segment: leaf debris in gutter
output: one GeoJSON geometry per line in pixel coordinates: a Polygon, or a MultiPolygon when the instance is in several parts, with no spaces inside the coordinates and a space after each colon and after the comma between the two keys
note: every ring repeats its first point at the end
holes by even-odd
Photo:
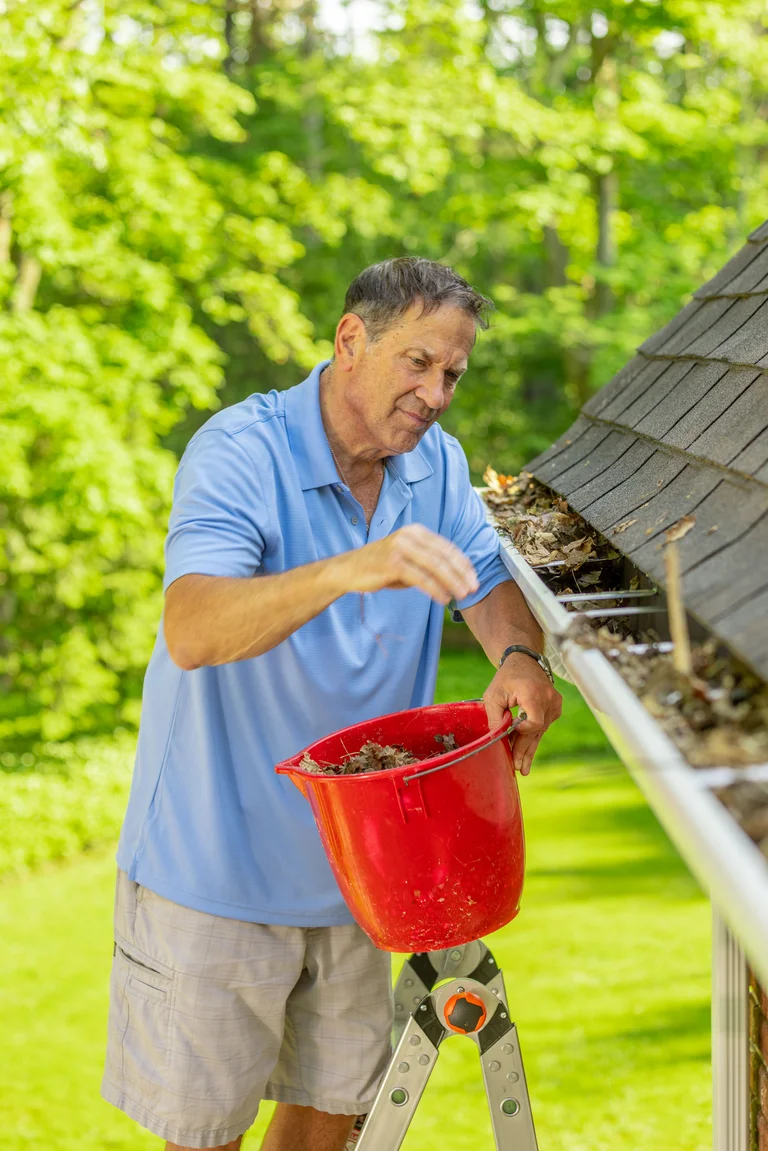
{"type": "MultiPolygon", "coordinates": [[[[692,649],[693,670],[690,677],[676,672],[672,655],[649,648],[642,656],[631,650],[633,644],[660,639],[652,630],[634,635],[629,625],[613,621],[610,628],[584,619],[568,635],[582,647],[600,649],[693,767],[745,767],[748,763],[768,763],[768,687],[727,653],[722,655],[713,641],[692,649]]],[[[579,541],[577,550],[580,563],[590,558],[590,569],[583,573],[564,563],[553,571],[539,573],[553,593],[571,592],[571,581],[579,588],[614,590],[617,566],[609,561],[624,557],[558,495],[524,471],[519,476],[498,474],[489,466],[484,478],[487,486],[483,497],[505,533],[532,568],[566,557],[572,539],[579,541]]],[[[667,531],[672,542],[682,539],[695,525],[695,516],[683,516],[667,531]]],[[[613,528],[617,534],[631,526],[631,519],[613,528]]],[[[637,577],[632,577],[630,588],[638,587],[637,577]]]]}
{"type": "Polygon", "coordinates": [[[674,669],[672,654],[651,650],[640,656],[628,649],[634,640],[622,639],[607,629],[584,626],[573,637],[581,646],[601,649],[635,694],[693,767],[727,766],[736,767],[768,761],[768,687],[748,670],[738,668],[731,656],[719,655],[713,641],[692,647],[693,675],[688,678],[674,669]]]}
{"type": "Polygon", "coordinates": [[[523,470],[518,477],[500,474],[488,467],[483,478],[487,487],[484,498],[496,517],[499,531],[509,536],[515,547],[534,568],[560,560],[565,570],[576,570],[590,560],[618,558],[619,554],[576,513],[571,510],[567,502],[523,470]]]}

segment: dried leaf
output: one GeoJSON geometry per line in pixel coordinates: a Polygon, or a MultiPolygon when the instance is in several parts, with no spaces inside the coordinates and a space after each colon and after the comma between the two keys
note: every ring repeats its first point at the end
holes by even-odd
{"type": "Polygon", "coordinates": [[[705,534],[710,535],[719,530],[719,524],[718,526],[717,524],[712,526],[708,529],[707,530],[705,534]]]}
{"type": "Polygon", "coordinates": [[[683,538],[694,526],[697,518],[693,515],[684,515],[664,533],[666,541],[669,543],[677,541],[683,538]]]}
{"type": "Polygon", "coordinates": [[[632,518],[624,521],[616,526],[613,530],[612,534],[618,534],[624,532],[628,528],[637,522],[637,518],[632,518]]]}

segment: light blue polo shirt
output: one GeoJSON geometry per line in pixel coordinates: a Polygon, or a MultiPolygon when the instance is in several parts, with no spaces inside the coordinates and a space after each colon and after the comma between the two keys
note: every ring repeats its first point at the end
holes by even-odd
{"type": "MultiPolygon", "coordinates": [[[[433,702],[444,611],[419,589],[345,595],[261,657],[184,672],[172,662],[160,628],[145,680],[137,758],[117,859],[130,878],[178,904],[226,917],[273,924],[320,926],[353,922],[326,859],[309,805],[289,779],[274,773],[274,765],[327,734],[368,718],[433,702]]],[[[437,425],[430,428],[415,451],[389,458],[377,508],[368,531],[362,507],[339,478],[322,424],[319,401],[320,363],[303,383],[286,391],[257,394],[215,415],[191,439],[177,473],[166,550],[165,588],[184,574],[241,577],[279,573],[365,545],[415,521],[450,539],[472,560],[479,578],[479,590],[456,605],[459,609],[473,605],[509,576],[501,560],[498,537],[487,524],[460,445],[437,425]]]]}

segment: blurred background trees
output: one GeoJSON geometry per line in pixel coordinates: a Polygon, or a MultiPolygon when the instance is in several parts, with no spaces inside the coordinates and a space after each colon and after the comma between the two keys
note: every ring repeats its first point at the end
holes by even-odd
{"type": "Polygon", "coordinates": [[[7,0],[0,16],[0,540],[0,740],[10,749],[136,724],[142,675],[159,617],[162,546],[176,458],[191,433],[217,405],[298,382],[327,351],[348,283],[364,265],[388,256],[415,253],[448,262],[496,302],[498,310],[443,424],[462,439],[477,477],[487,462],[514,471],[566,427],[574,412],[768,214],[767,148],[768,35],[764,1],[607,0],[598,7],[580,0],[348,0],[34,0],[7,0]]]}

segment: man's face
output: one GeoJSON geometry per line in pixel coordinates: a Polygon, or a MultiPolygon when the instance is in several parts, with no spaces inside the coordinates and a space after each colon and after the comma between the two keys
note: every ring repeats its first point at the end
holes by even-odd
{"type": "Polygon", "coordinates": [[[348,382],[346,399],[370,442],[386,454],[400,454],[413,450],[429,427],[446,411],[452,400],[458,380],[466,368],[475,338],[475,324],[472,318],[455,306],[445,305],[430,314],[422,315],[421,303],[416,303],[374,343],[364,340],[364,351],[357,358],[348,382]]]}

